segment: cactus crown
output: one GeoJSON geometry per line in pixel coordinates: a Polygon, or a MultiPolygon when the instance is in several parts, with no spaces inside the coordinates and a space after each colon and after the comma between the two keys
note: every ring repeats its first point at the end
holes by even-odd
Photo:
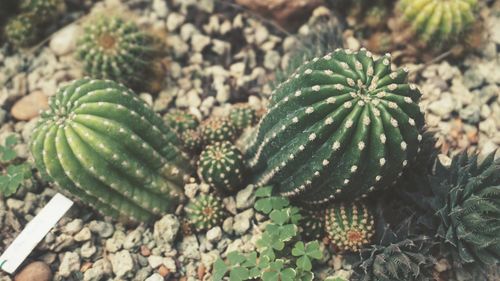
{"type": "Polygon", "coordinates": [[[205,145],[211,144],[220,141],[233,141],[237,135],[237,131],[235,126],[233,122],[229,118],[217,117],[210,117],[202,122],[200,126],[201,136],[202,134],[202,139],[205,145]]]}
{"type": "Polygon", "coordinates": [[[187,213],[187,218],[196,231],[201,231],[208,230],[222,223],[226,217],[226,212],[223,208],[223,204],[221,200],[213,195],[207,194],[208,195],[201,194],[191,200],[185,208],[185,212],[187,213]]]}
{"type": "Polygon", "coordinates": [[[174,207],[185,179],[192,173],[192,167],[187,155],[178,149],[179,141],[174,133],[164,126],[161,119],[141,100],[129,89],[112,81],[81,79],[59,89],[49,102],[50,109],[43,113],[32,138],[31,150],[38,168],[42,173],[46,172],[59,186],[79,197],[105,214],[121,218],[130,217],[139,221],[146,221],[159,214],[170,210],[174,207]]]}
{"type": "Polygon", "coordinates": [[[475,11],[477,4],[477,0],[443,0],[439,1],[419,0],[401,0],[398,7],[401,12],[404,19],[410,23],[420,39],[425,43],[434,42],[440,43],[457,40],[460,34],[470,28],[475,19],[475,11]]]}
{"type": "Polygon", "coordinates": [[[260,185],[268,183],[273,184],[282,195],[294,198],[301,203],[312,204],[324,203],[333,200],[352,200],[366,195],[369,191],[386,186],[396,180],[406,165],[415,158],[421,137],[419,133],[424,121],[418,105],[420,93],[415,85],[406,83],[408,69],[391,70],[390,56],[386,55],[376,59],[366,49],[359,52],[339,49],[322,57],[313,59],[297,69],[286,81],[278,86],[273,93],[269,111],[259,123],[258,132],[251,143],[244,151],[254,175],[253,181],[260,185]]]}
{"type": "Polygon", "coordinates": [[[374,220],[372,212],[364,204],[360,203],[345,204],[341,203],[341,204],[334,205],[326,211],[325,218],[325,229],[327,235],[334,247],[342,251],[347,251],[356,252],[369,243],[374,235],[374,220]]]}
{"type": "Polygon", "coordinates": [[[202,146],[202,140],[200,131],[195,129],[185,130],[181,135],[181,140],[182,138],[183,145],[186,149],[187,150],[194,153],[198,153],[202,146]]]}
{"type": "Polygon", "coordinates": [[[255,110],[249,104],[245,103],[237,103],[239,104],[234,104],[231,108],[229,116],[230,120],[234,123],[238,131],[242,131],[246,128],[254,125],[257,121],[257,114],[255,110]]]}
{"type": "Polygon", "coordinates": [[[178,133],[181,134],[187,130],[194,129],[198,127],[199,123],[198,119],[194,115],[184,111],[177,110],[173,110],[164,115],[165,124],[173,129],[178,133]]]}
{"type": "Polygon", "coordinates": [[[437,235],[443,239],[443,247],[450,253],[453,260],[456,264],[468,264],[491,265],[498,264],[500,253],[500,242],[498,238],[500,210],[500,159],[494,160],[494,153],[488,156],[483,162],[479,164],[476,156],[470,157],[465,152],[456,156],[452,160],[451,166],[447,168],[441,165],[438,160],[435,174],[430,180],[435,200],[433,205],[440,223],[437,235]]]}
{"type": "Polygon", "coordinates": [[[23,13],[13,18],[8,21],[5,27],[5,36],[7,41],[16,46],[27,47],[32,45],[36,43],[38,30],[35,23],[33,14],[25,14],[23,13]]]}
{"type": "Polygon", "coordinates": [[[242,177],[244,166],[241,153],[234,145],[227,141],[222,142],[217,142],[211,145],[208,145],[201,153],[198,165],[200,177],[222,194],[230,193],[234,191],[239,187],[242,182],[242,177]]]}
{"type": "Polygon", "coordinates": [[[77,54],[79,59],[83,61],[86,72],[93,77],[100,78],[109,79],[120,82],[132,87],[140,88],[145,86],[146,82],[150,81],[153,71],[153,60],[159,53],[158,41],[150,35],[140,30],[138,26],[132,22],[127,22],[120,18],[116,17],[109,18],[101,17],[93,23],[85,28],[85,32],[81,38],[77,54]]]}

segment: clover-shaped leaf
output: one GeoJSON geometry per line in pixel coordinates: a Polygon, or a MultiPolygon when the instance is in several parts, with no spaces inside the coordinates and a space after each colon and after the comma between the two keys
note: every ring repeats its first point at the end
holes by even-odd
{"type": "Polygon", "coordinates": [[[292,250],[292,255],[298,257],[299,257],[296,262],[297,267],[305,271],[311,271],[312,267],[311,259],[321,259],[322,255],[321,251],[319,249],[319,241],[313,241],[305,244],[301,241],[297,242],[292,250]]]}
{"type": "Polygon", "coordinates": [[[8,166],[4,175],[0,175],[0,194],[3,194],[5,196],[9,196],[15,193],[24,181],[24,180],[28,179],[32,176],[31,171],[29,164],[24,163],[17,165],[12,165],[8,166]]]}
{"type": "Polygon", "coordinates": [[[241,281],[248,280],[250,273],[248,269],[244,267],[240,266],[235,266],[237,267],[232,268],[230,272],[229,277],[231,281],[241,281]]]}
{"type": "Polygon", "coordinates": [[[212,276],[214,281],[220,281],[224,277],[228,270],[229,270],[227,265],[226,265],[222,259],[218,258],[215,262],[213,266],[213,272],[212,276]]]}
{"type": "Polygon", "coordinates": [[[288,209],[285,209],[281,210],[273,210],[270,214],[269,216],[273,222],[279,225],[282,225],[289,221],[290,218],[288,209]]]}
{"type": "Polygon", "coordinates": [[[272,186],[265,186],[267,187],[262,187],[258,188],[255,192],[255,197],[257,198],[266,197],[270,197],[272,194],[272,186]]]}

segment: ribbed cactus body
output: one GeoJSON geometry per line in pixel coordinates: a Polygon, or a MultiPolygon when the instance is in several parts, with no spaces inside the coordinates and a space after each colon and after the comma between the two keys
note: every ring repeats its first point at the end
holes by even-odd
{"type": "Polygon", "coordinates": [[[245,154],[254,176],[253,181],[260,185],[273,184],[282,195],[293,198],[302,203],[315,204],[336,200],[351,200],[364,196],[370,191],[384,187],[396,180],[406,165],[415,158],[421,136],[419,132],[425,120],[417,104],[421,94],[415,85],[406,83],[408,70],[402,69],[392,71],[389,54],[376,59],[366,49],[359,52],[338,49],[334,52],[312,60],[300,67],[283,83],[274,91],[270,104],[270,108],[259,124],[257,133],[253,140],[245,150],[245,154]]]}
{"type": "Polygon", "coordinates": [[[227,215],[222,201],[217,197],[213,195],[209,194],[205,195],[203,194],[198,196],[191,200],[185,208],[185,213],[186,211],[188,221],[198,232],[208,230],[214,227],[222,224],[227,215]]]}
{"type": "Polygon", "coordinates": [[[195,129],[185,130],[181,135],[181,137],[183,144],[183,145],[186,149],[188,151],[192,153],[197,153],[202,147],[202,140],[200,131],[195,129]]]}
{"type": "Polygon", "coordinates": [[[459,35],[471,27],[475,19],[475,11],[477,4],[477,0],[400,0],[398,8],[401,12],[404,19],[410,24],[417,34],[420,40],[426,43],[441,43],[458,39],[459,35]]]}
{"type": "Polygon", "coordinates": [[[232,144],[227,141],[222,142],[217,142],[211,145],[208,145],[201,153],[198,165],[199,174],[208,184],[216,189],[219,193],[226,194],[236,191],[241,185],[243,178],[244,165],[241,152],[232,144]]]}
{"type": "Polygon", "coordinates": [[[38,29],[35,22],[33,14],[27,14],[23,13],[9,20],[6,25],[4,30],[6,39],[7,41],[16,46],[23,47],[28,47],[36,43],[38,34],[38,29]]]}
{"type": "Polygon", "coordinates": [[[364,246],[368,245],[371,241],[374,234],[374,220],[372,212],[364,204],[360,203],[345,204],[341,203],[341,204],[334,205],[326,211],[325,218],[325,227],[326,233],[333,246],[341,251],[346,251],[355,252],[360,250],[364,246]]]}
{"type": "Polygon", "coordinates": [[[166,113],[163,118],[165,120],[165,124],[175,130],[179,134],[181,134],[187,130],[197,129],[199,123],[198,119],[194,115],[184,111],[177,110],[173,110],[173,111],[166,113]]]}
{"type": "Polygon", "coordinates": [[[203,144],[207,145],[222,141],[233,141],[237,136],[237,130],[235,125],[229,118],[219,117],[210,117],[202,122],[200,126],[200,131],[202,136],[203,144]]]}
{"type": "Polygon", "coordinates": [[[300,213],[302,216],[300,223],[302,230],[302,237],[306,240],[320,240],[324,237],[325,233],[325,211],[316,211],[304,209],[301,209],[300,213]]]}
{"type": "Polygon", "coordinates": [[[255,110],[249,104],[245,103],[237,103],[239,104],[234,104],[231,108],[229,116],[230,120],[235,124],[237,130],[241,132],[246,128],[254,125],[257,121],[257,114],[255,110]]]}
{"type": "Polygon", "coordinates": [[[23,12],[33,13],[36,17],[36,22],[41,24],[45,24],[53,22],[57,19],[59,14],[65,10],[65,4],[64,0],[22,0],[20,7],[23,12]]]}
{"type": "Polygon", "coordinates": [[[174,133],[164,126],[162,120],[142,101],[129,89],[112,81],[102,80],[81,79],[59,89],[49,102],[50,109],[43,114],[32,137],[31,150],[39,170],[49,175],[60,187],[69,191],[105,214],[121,218],[129,217],[139,221],[144,221],[174,208],[185,180],[192,172],[192,167],[187,155],[179,150],[180,142],[174,133]]]}
{"type": "Polygon", "coordinates": [[[153,60],[159,53],[159,48],[155,39],[150,35],[140,30],[138,26],[132,22],[128,22],[116,17],[108,18],[102,18],[98,19],[94,22],[86,27],[83,35],[79,42],[77,54],[79,59],[83,62],[85,70],[90,76],[101,79],[108,79],[122,83],[132,87],[139,88],[144,87],[147,82],[151,80],[154,65],[153,60]]]}

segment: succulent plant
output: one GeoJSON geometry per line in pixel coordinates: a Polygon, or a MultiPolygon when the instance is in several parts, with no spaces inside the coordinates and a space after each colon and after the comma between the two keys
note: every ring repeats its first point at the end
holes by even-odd
{"type": "Polygon", "coordinates": [[[222,201],[217,197],[213,195],[209,194],[200,194],[189,202],[185,207],[185,211],[187,215],[187,219],[197,232],[208,230],[214,227],[222,224],[227,215],[222,201]]]}
{"type": "Polygon", "coordinates": [[[64,0],[22,0],[20,6],[21,11],[34,14],[36,22],[40,24],[45,24],[50,23],[56,20],[59,15],[64,12],[65,8],[65,4],[64,0]]]}
{"type": "Polygon", "coordinates": [[[239,103],[232,105],[229,115],[230,120],[235,124],[237,130],[241,132],[246,128],[255,125],[257,121],[257,114],[255,110],[249,104],[245,103],[239,103]]]}
{"type": "Polygon", "coordinates": [[[167,126],[168,126],[175,130],[179,134],[181,134],[187,130],[191,130],[197,128],[199,124],[197,117],[190,113],[184,111],[178,110],[173,110],[165,114],[163,118],[167,126]]]}
{"type": "Polygon", "coordinates": [[[38,28],[34,19],[34,15],[27,13],[22,13],[10,19],[7,23],[4,31],[6,40],[12,44],[16,46],[23,47],[27,47],[31,46],[37,42],[38,38],[38,28]]]}
{"type": "Polygon", "coordinates": [[[432,273],[434,263],[431,257],[427,245],[429,240],[424,237],[413,239],[404,239],[395,243],[384,245],[375,245],[363,251],[359,275],[355,280],[364,281],[429,281],[433,280],[432,273]]]}
{"type": "Polygon", "coordinates": [[[186,150],[193,153],[197,153],[202,147],[202,140],[200,131],[195,129],[190,129],[192,130],[188,130],[184,131],[181,135],[181,138],[183,142],[183,146],[187,149],[186,150]]]}
{"type": "Polygon", "coordinates": [[[273,92],[269,111],[258,124],[258,132],[244,151],[253,175],[252,181],[258,185],[273,184],[282,196],[292,197],[297,202],[311,205],[325,203],[331,201],[353,200],[365,196],[370,191],[383,188],[394,182],[409,162],[415,159],[421,138],[420,131],[424,121],[418,105],[420,93],[416,86],[406,82],[408,69],[391,70],[390,54],[376,59],[365,49],[358,52],[338,49],[334,52],[306,63],[302,66],[273,92]]]}
{"type": "Polygon", "coordinates": [[[49,102],[49,110],[44,112],[34,132],[30,146],[37,166],[42,173],[46,173],[58,185],[78,197],[104,214],[119,218],[129,218],[139,221],[145,221],[174,208],[182,189],[184,182],[192,173],[192,167],[188,155],[179,149],[180,143],[175,134],[163,125],[161,118],[157,115],[129,89],[113,81],[103,80],[80,79],[60,88],[49,102]]]}
{"type": "Polygon", "coordinates": [[[228,141],[222,141],[206,146],[201,153],[198,165],[199,174],[203,180],[216,189],[220,194],[228,194],[237,190],[242,183],[243,179],[244,164],[242,158],[243,158],[241,153],[233,144],[228,141]]]}
{"type": "Polygon", "coordinates": [[[85,31],[80,40],[77,52],[77,57],[83,61],[85,70],[90,76],[101,79],[108,79],[122,83],[134,88],[144,88],[149,81],[155,76],[154,65],[153,59],[158,56],[160,50],[158,40],[147,33],[140,30],[136,24],[117,17],[105,18],[107,17],[101,17],[85,27],[85,31]]]}
{"type": "Polygon", "coordinates": [[[237,136],[237,130],[235,125],[230,119],[222,117],[210,117],[202,122],[200,126],[200,130],[203,142],[206,145],[212,144],[216,142],[223,141],[233,141],[237,136]]]}
{"type": "Polygon", "coordinates": [[[454,41],[458,39],[459,35],[471,28],[475,20],[475,12],[477,5],[477,0],[444,0],[440,1],[428,0],[399,0],[398,9],[401,12],[403,20],[407,21],[411,26],[420,40],[425,43],[430,43],[439,45],[445,42],[454,41]]]}
{"type": "Polygon", "coordinates": [[[301,209],[300,213],[302,217],[300,223],[302,231],[301,232],[302,236],[306,241],[319,240],[323,238],[325,234],[325,212],[320,210],[315,210],[301,209]]]}
{"type": "Polygon", "coordinates": [[[325,211],[325,231],[333,246],[337,249],[344,252],[357,252],[364,246],[370,243],[374,234],[374,218],[372,212],[368,207],[361,203],[355,202],[356,203],[344,204],[345,203],[335,204],[325,211]]]}
{"type": "Polygon", "coordinates": [[[477,155],[470,157],[465,152],[453,157],[450,167],[444,167],[438,160],[435,173],[430,178],[431,187],[434,194],[431,198],[432,206],[436,213],[439,223],[437,234],[441,239],[443,250],[449,254],[455,266],[460,266],[470,264],[476,264],[485,266],[498,264],[500,260],[500,241],[499,237],[500,223],[500,168],[500,159],[494,160],[494,153],[490,154],[482,163],[478,163],[477,155]]]}

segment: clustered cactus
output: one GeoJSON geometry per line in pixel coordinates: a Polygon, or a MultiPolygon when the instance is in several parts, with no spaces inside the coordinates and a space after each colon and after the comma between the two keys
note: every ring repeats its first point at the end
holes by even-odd
{"type": "Polygon", "coordinates": [[[415,32],[420,40],[424,43],[442,43],[457,40],[459,35],[471,28],[475,20],[475,10],[477,6],[477,0],[444,0],[440,1],[428,0],[400,0],[398,8],[402,15],[403,19],[407,21],[415,32]]]}
{"type": "Polygon", "coordinates": [[[185,209],[189,223],[193,226],[195,230],[199,232],[203,231],[208,230],[214,227],[222,224],[227,215],[226,211],[224,210],[222,201],[217,197],[213,195],[209,194],[200,194],[189,202],[186,206],[185,209]]]}
{"type": "Polygon", "coordinates": [[[43,114],[33,134],[31,145],[31,150],[39,170],[49,176],[56,184],[77,196],[103,213],[118,218],[129,217],[138,221],[148,221],[155,216],[174,209],[184,182],[192,173],[193,168],[187,155],[179,149],[180,143],[175,134],[163,125],[162,120],[141,100],[129,89],[112,81],[102,80],[81,79],[59,89],[49,102],[50,109],[43,114]]]}
{"type": "Polygon", "coordinates": [[[320,204],[334,200],[347,201],[366,196],[368,192],[385,187],[394,182],[402,172],[404,167],[415,158],[421,138],[420,133],[424,120],[417,103],[421,94],[415,85],[406,83],[408,70],[403,68],[392,72],[390,56],[386,55],[375,59],[372,54],[364,49],[358,52],[338,49],[336,51],[313,59],[297,69],[289,78],[274,90],[268,112],[259,123],[258,130],[253,140],[245,150],[245,156],[253,172],[253,181],[259,185],[272,184],[283,195],[305,204],[320,204]]]}
{"type": "Polygon", "coordinates": [[[210,117],[202,122],[199,129],[201,134],[204,145],[207,145],[222,141],[233,141],[237,136],[237,130],[235,125],[230,119],[223,117],[210,117]]]}
{"type": "Polygon", "coordinates": [[[181,134],[188,130],[193,130],[197,128],[199,124],[198,118],[191,113],[179,110],[174,110],[165,114],[163,118],[164,118],[166,125],[170,127],[175,130],[179,134],[181,134]]]}
{"type": "Polygon", "coordinates": [[[211,145],[208,145],[202,152],[198,164],[198,168],[201,178],[220,193],[225,194],[231,193],[237,190],[240,186],[243,180],[244,165],[241,152],[232,144],[226,140],[222,142],[217,142],[211,145]]]}
{"type": "Polygon", "coordinates": [[[186,150],[190,151],[194,153],[199,152],[202,146],[203,145],[200,131],[196,129],[185,130],[181,135],[181,139],[186,150]]]}
{"type": "Polygon", "coordinates": [[[240,103],[232,105],[229,115],[230,120],[233,122],[236,128],[239,132],[243,131],[245,128],[253,126],[257,121],[257,115],[256,110],[252,108],[249,104],[245,103],[240,103]]]}
{"type": "Polygon", "coordinates": [[[375,232],[374,225],[374,218],[370,209],[362,203],[356,202],[357,203],[346,204],[342,203],[334,205],[327,210],[325,214],[325,228],[327,236],[330,240],[335,249],[345,252],[356,252],[370,243],[375,232]]]}
{"type": "Polygon", "coordinates": [[[16,46],[25,47],[33,45],[37,40],[37,32],[38,32],[36,24],[33,19],[33,15],[29,14],[26,14],[22,16],[18,16],[13,18],[8,21],[5,27],[5,36],[10,43],[16,46]]]}
{"type": "Polygon", "coordinates": [[[22,0],[20,6],[21,11],[31,13],[36,17],[36,22],[42,24],[50,23],[56,19],[65,9],[65,4],[64,0],[22,0]]]}
{"type": "Polygon", "coordinates": [[[148,82],[150,82],[155,75],[154,60],[160,53],[160,46],[157,39],[148,33],[141,31],[135,23],[124,20],[118,17],[100,17],[89,25],[85,27],[85,32],[80,40],[77,55],[79,59],[83,62],[85,70],[91,76],[96,78],[113,80],[134,88],[144,88],[148,82]]]}

